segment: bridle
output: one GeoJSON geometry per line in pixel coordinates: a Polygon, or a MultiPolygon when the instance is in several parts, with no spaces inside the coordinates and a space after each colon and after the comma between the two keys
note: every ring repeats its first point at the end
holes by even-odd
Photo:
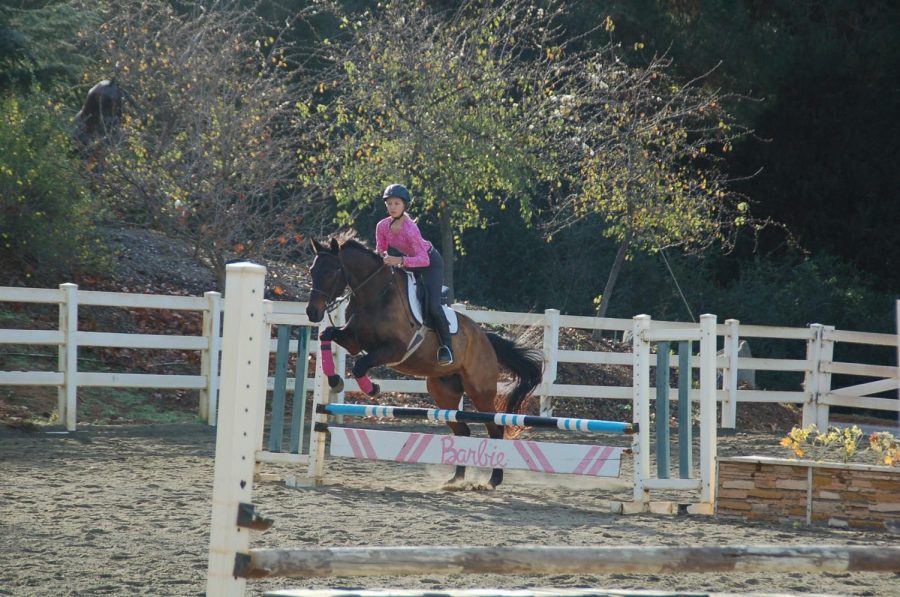
{"type": "MultiPolygon", "coordinates": [[[[336,269],[341,275],[349,291],[341,296],[334,296],[322,290],[315,288],[311,288],[311,294],[317,293],[323,295],[327,301],[324,309],[331,320],[331,313],[338,308],[341,303],[349,300],[354,296],[369,282],[387,266],[383,263],[373,272],[363,280],[354,288],[350,282],[350,279],[346,272],[341,261],[340,256],[330,253],[318,253],[317,256],[328,256],[337,260],[338,264],[336,269]]],[[[389,282],[379,295],[379,299],[390,287],[389,282]]]]}

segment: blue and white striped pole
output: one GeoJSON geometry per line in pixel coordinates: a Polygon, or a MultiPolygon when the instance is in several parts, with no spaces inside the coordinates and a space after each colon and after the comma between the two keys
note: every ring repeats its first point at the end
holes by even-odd
{"type": "Polygon", "coordinates": [[[573,431],[631,434],[637,432],[636,425],[632,423],[587,419],[537,416],[503,413],[488,413],[439,409],[362,405],[331,403],[317,406],[319,412],[335,415],[362,417],[374,417],[404,419],[425,419],[430,421],[492,423],[503,426],[510,426],[552,428],[573,431]]]}

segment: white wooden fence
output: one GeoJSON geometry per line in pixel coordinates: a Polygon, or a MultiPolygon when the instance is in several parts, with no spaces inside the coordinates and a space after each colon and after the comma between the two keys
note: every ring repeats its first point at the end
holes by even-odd
{"type": "MultiPolygon", "coordinates": [[[[0,386],[52,386],[58,388],[59,419],[70,431],[76,428],[77,391],[79,387],[137,387],[198,390],[199,398],[198,414],[213,425],[216,421],[222,299],[218,292],[208,292],[202,297],[190,297],[85,291],[72,284],[63,284],[57,289],[0,287],[0,303],[30,303],[57,304],[59,311],[58,330],[0,329],[0,344],[57,346],[58,350],[57,371],[0,371],[0,386]],[[203,320],[201,336],[159,335],[80,331],[77,326],[79,306],[201,311],[203,320]],[[99,373],[78,371],[77,360],[79,347],[138,348],[152,350],[197,350],[201,355],[199,371],[192,375],[147,374],[123,372],[99,373]]],[[[900,388],[899,367],[832,361],[837,342],[896,348],[900,356],[899,335],[838,330],[832,326],[813,324],[805,328],[744,325],[731,318],[716,327],[723,348],[717,362],[723,380],[716,399],[722,403],[722,427],[734,428],[737,402],[795,403],[803,406],[803,424],[827,425],[830,406],[838,406],[900,412],[900,399],[874,396],[900,388]],[[738,357],[739,339],[771,339],[806,343],[805,359],[779,359],[757,355],[751,358],[738,357]],[[792,390],[738,389],[737,370],[798,372],[804,379],[792,390]],[[831,376],[841,374],[873,379],[867,383],[835,388],[831,376]]],[[[620,399],[632,400],[631,385],[615,386],[558,383],[558,366],[564,363],[634,367],[634,354],[560,348],[560,329],[569,328],[623,333],[632,331],[633,320],[565,315],[554,309],[533,313],[469,310],[459,304],[453,306],[481,324],[540,327],[546,366],[539,391],[542,414],[551,414],[555,397],[620,399]]],[[[305,302],[273,302],[269,307],[271,322],[305,326],[305,302]]],[[[383,392],[425,393],[424,380],[380,380],[383,392]]],[[[668,329],[695,328],[698,324],[653,320],[652,325],[668,329]]],[[[339,369],[346,362],[344,350],[334,352],[339,369]]],[[[347,379],[346,392],[358,389],[352,379],[347,379]]],[[[344,314],[335,312],[335,323],[340,323],[344,314]]],[[[692,390],[692,399],[699,399],[698,390],[692,390]]],[[[311,343],[310,352],[317,352],[316,343],[311,343]]],[[[310,378],[306,387],[312,388],[315,382],[310,378]]],[[[900,300],[896,305],[900,321],[900,300]]],[[[296,353],[296,341],[290,347],[296,353]]]]}
{"type": "Polygon", "coordinates": [[[209,373],[219,370],[221,298],[218,292],[208,292],[202,297],[188,297],[89,291],[79,290],[75,284],[63,284],[57,289],[43,289],[0,287],[0,302],[51,304],[59,305],[58,330],[0,329],[0,344],[58,346],[57,371],[0,371],[0,385],[29,386],[55,386],[58,390],[58,419],[70,430],[76,429],[77,391],[78,387],[137,387],[198,390],[200,394],[199,415],[208,420],[214,411],[218,390],[218,376],[209,373]],[[203,314],[202,335],[196,336],[139,334],[79,331],[78,326],[79,309],[82,305],[116,308],[144,308],[165,310],[197,311],[203,314]],[[201,353],[200,371],[195,375],[148,374],[121,372],[79,372],[77,364],[78,352],[81,347],[105,347],[162,350],[195,350],[201,353]]]}

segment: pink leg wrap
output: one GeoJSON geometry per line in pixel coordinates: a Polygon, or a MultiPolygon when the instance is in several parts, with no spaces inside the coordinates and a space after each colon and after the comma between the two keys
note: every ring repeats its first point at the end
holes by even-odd
{"type": "Polygon", "coordinates": [[[357,382],[361,390],[369,395],[373,390],[373,385],[368,375],[364,375],[357,378],[357,382]]]}
{"type": "Polygon", "coordinates": [[[322,354],[322,369],[326,376],[330,376],[335,375],[336,370],[333,355],[331,349],[331,341],[320,341],[320,350],[322,354]]]}

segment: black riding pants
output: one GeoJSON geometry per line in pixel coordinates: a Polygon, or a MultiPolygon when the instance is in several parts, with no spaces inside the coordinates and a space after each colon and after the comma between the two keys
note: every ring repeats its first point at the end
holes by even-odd
{"type": "Polygon", "coordinates": [[[447,322],[441,304],[441,294],[443,283],[443,276],[444,262],[439,252],[433,247],[428,253],[430,260],[429,266],[421,268],[407,268],[412,272],[420,274],[427,291],[427,308],[442,338],[445,343],[449,341],[449,333],[447,329],[447,322]],[[447,334],[446,339],[443,334],[447,334]]]}

